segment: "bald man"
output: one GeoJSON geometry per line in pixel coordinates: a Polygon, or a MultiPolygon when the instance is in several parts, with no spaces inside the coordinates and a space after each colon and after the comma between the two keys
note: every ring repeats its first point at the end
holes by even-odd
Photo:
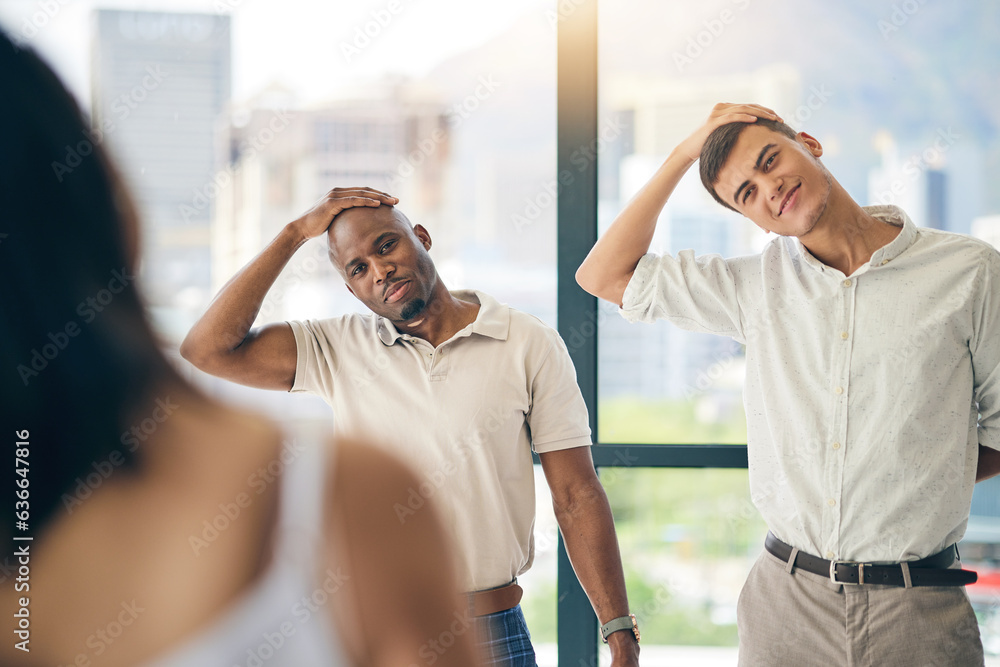
{"type": "MultiPolygon", "coordinates": [[[[638,632],[629,610],[611,510],[593,467],[588,415],[566,347],[556,332],[535,318],[515,310],[478,291],[448,291],[429,256],[431,236],[423,226],[411,224],[390,195],[368,188],[337,189],[327,194],[311,211],[285,226],[267,248],[227,283],[182,343],[181,355],[203,371],[249,386],[319,395],[333,407],[335,431],[380,442],[416,470],[422,484],[384,506],[406,531],[408,518],[433,506],[450,528],[470,614],[456,621],[456,633],[474,627],[485,665],[535,665],[535,658],[519,602],[522,592],[515,580],[533,561],[534,486],[531,452],[537,452],[552,493],[555,512],[571,561],[602,625],[615,667],[638,664],[638,632]],[[327,234],[330,258],[351,292],[372,312],[325,319],[284,322],[250,328],[267,293],[296,250],[309,239],[327,234]]],[[[451,645],[440,638],[428,638],[414,664],[431,664],[451,645]]]]}

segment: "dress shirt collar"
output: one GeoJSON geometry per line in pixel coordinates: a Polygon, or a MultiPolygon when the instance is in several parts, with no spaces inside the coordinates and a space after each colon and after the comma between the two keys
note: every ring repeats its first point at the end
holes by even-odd
{"type": "MultiPolygon", "coordinates": [[[[873,205],[862,207],[865,211],[880,220],[902,228],[899,234],[889,243],[875,251],[867,265],[863,267],[864,271],[885,264],[901,255],[904,251],[910,247],[916,238],[917,232],[916,226],[905,212],[896,205],[873,205]]],[[[815,258],[801,242],[798,238],[793,237],[788,239],[805,263],[822,272],[832,269],[815,258]]]]}
{"type": "MultiPolygon", "coordinates": [[[[460,300],[481,304],[476,319],[452,338],[473,334],[481,335],[499,340],[507,340],[510,322],[509,306],[502,304],[487,294],[474,290],[455,290],[450,293],[460,300]]],[[[387,346],[391,346],[401,337],[409,339],[409,335],[400,333],[389,319],[377,316],[377,333],[382,343],[387,346]]]]}

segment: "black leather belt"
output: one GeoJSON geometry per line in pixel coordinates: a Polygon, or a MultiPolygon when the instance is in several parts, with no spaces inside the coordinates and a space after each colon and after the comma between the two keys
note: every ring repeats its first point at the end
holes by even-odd
{"type": "MultiPolygon", "coordinates": [[[[905,587],[904,574],[900,564],[881,564],[850,561],[828,560],[800,552],[796,555],[794,567],[822,576],[829,577],[832,582],[839,584],[872,584],[905,587]]],[[[938,553],[920,560],[907,562],[912,586],[963,586],[977,581],[977,572],[960,569],[948,569],[956,560],[957,547],[952,545],[938,553]]],[[[792,552],[792,547],[777,538],[769,532],[765,541],[765,550],[787,564],[792,552]]]]}

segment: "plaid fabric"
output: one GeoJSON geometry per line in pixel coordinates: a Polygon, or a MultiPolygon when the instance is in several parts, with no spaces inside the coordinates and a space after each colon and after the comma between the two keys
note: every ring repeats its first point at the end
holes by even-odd
{"type": "Polygon", "coordinates": [[[483,665],[496,665],[504,667],[537,667],[534,650],[530,639],[530,635],[521,609],[519,605],[509,610],[474,618],[477,637],[477,645],[483,660],[483,665]]]}

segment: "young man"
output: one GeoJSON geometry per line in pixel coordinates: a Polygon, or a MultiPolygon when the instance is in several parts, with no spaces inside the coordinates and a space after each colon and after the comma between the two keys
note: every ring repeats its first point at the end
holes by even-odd
{"type": "Polygon", "coordinates": [[[1000,471],[1000,256],[994,248],[972,238],[916,227],[903,211],[891,206],[859,207],[821,163],[822,144],[805,132],[794,133],[772,110],[756,105],[718,104],[702,127],[680,144],[594,247],[576,275],[584,290],[619,305],[629,321],[666,319],[685,329],[729,336],[746,345],[747,373],[745,388],[751,496],[770,528],[764,551],[748,577],[739,602],[740,665],[982,665],[983,655],[976,620],[963,587],[976,577],[961,570],[954,544],[964,535],[974,482],[1000,471]],[[647,254],[657,217],[682,176],[699,157],[702,181],[717,200],[777,236],[759,255],[732,259],[681,252],[676,256],[647,254]]]}
{"type": "MultiPolygon", "coordinates": [[[[568,352],[557,333],[534,318],[503,305],[481,292],[448,292],[428,254],[432,238],[421,225],[413,226],[395,206],[398,199],[368,188],[334,189],[304,216],[286,226],[275,240],[223,288],[182,344],[181,354],[204,371],[248,386],[317,394],[333,407],[337,433],[365,434],[366,439],[383,443],[414,468],[423,483],[384,511],[393,513],[401,525],[427,505],[434,505],[450,528],[486,665],[535,665],[534,654],[518,603],[522,592],[515,579],[529,568],[533,558],[534,488],[531,449],[537,452],[552,493],[555,511],[573,566],[602,624],[612,622],[609,640],[615,667],[638,665],[638,647],[629,613],[623,574],[609,503],[594,471],[587,413],[568,352]],[[351,290],[373,313],[321,320],[284,322],[250,329],[264,298],[288,260],[304,242],[326,233],[331,260],[351,290]]],[[[434,641],[414,661],[433,661],[448,644],[434,641]]]]}

